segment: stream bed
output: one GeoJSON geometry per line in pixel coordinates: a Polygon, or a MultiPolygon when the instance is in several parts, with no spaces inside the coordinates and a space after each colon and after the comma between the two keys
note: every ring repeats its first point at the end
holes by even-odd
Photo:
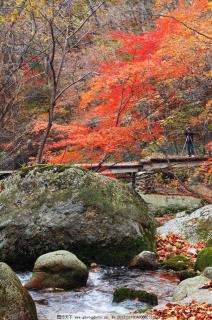
{"type": "MultiPolygon", "coordinates": [[[[92,315],[125,314],[137,309],[145,308],[147,305],[138,301],[127,301],[120,303],[112,303],[114,289],[120,287],[125,287],[144,290],[158,294],[159,305],[170,301],[173,292],[179,281],[174,273],[161,270],[153,271],[130,270],[126,268],[109,268],[105,267],[90,271],[87,287],[76,290],[59,292],[30,291],[30,293],[36,303],[39,320],[53,320],[59,319],[61,314],[75,315],[86,314],[92,315]]],[[[22,273],[17,273],[23,285],[28,280],[31,275],[30,271],[22,273]]]]}

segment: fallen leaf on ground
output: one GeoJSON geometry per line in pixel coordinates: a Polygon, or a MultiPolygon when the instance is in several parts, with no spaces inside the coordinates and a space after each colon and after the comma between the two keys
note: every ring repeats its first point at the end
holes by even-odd
{"type": "Polygon", "coordinates": [[[205,247],[206,243],[204,242],[199,242],[194,244],[189,242],[186,240],[174,234],[171,233],[165,236],[163,235],[158,235],[156,240],[157,244],[157,252],[159,257],[159,261],[163,261],[171,256],[182,254],[193,261],[195,261],[195,260],[197,256],[197,251],[200,250],[205,247]]]}
{"type": "Polygon", "coordinates": [[[206,283],[199,289],[211,289],[212,287],[212,281],[210,281],[206,283]]]}
{"type": "Polygon", "coordinates": [[[185,305],[181,305],[169,303],[164,307],[160,309],[156,309],[152,310],[149,314],[155,318],[153,319],[164,320],[211,320],[212,318],[212,306],[211,304],[203,303],[198,303],[194,301],[193,301],[189,304],[185,305]]]}

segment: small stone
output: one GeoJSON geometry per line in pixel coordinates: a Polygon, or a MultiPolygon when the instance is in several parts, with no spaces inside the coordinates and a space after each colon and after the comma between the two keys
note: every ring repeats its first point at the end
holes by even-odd
{"type": "Polygon", "coordinates": [[[150,251],[143,251],[138,255],[133,258],[129,264],[129,267],[132,268],[137,268],[147,270],[152,270],[157,269],[158,265],[157,261],[157,257],[155,253],[150,251]]]}
{"type": "Polygon", "coordinates": [[[186,215],[186,212],[184,211],[180,212],[179,211],[176,215],[176,218],[178,218],[182,217],[186,215]]]}
{"type": "Polygon", "coordinates": [[[48,300],[46,299],[37,299],[39,300],[34,300],[34,301],[36,304],[48,306],[49,304],[48,300]]]}
{"type": "Polygon", "coordinates": [[[171,244],[167,244],[165,247],[168,252],[172,252],[173,250],[173,248],[171,244]]]}
{"type": "Polygon", "coordinates": [[[90,267],[93,268],[97,268],[99,266],[97,264],[93,262],[94,263],[91,263],[90,267]]]}
{"type": "Polygon", "coordinates": [[[187,253],[195,255],[197,254],[197,249],[195,248],[189,248],[187,251],[187,253]]]}
{"type": "Polygon", "coordinates": [[[207,267],[206,269],[205,267],[205,271],[204,269],[203,275],[211,280],[212,280],[212,267],[207,267]]]}

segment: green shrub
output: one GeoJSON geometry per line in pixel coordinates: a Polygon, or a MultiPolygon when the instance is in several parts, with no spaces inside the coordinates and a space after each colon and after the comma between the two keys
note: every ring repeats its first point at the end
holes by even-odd
{"type": "Polygon", "coordinates": [[[157,217],[161,217],[168,214],[175,214],[182,211],[186,211],[188,209],[184,206],[178,206],[174,205],[176,206],[163,207],[158,209],[154,211],[154,216],[157,217]]]}
{"type": "Polygon", "coordinates": [[[179,255],[173,256],[169,258],[163,262],[162,262],[161,266],[165,268],[165,269],[169,269],[177,271],[180,271],[188,269],[189,266],[191,266],[191,262],[188,258],[181,254],[182,255],[179,255]]]}
{"type": "Polygon", "coordinates": [[[207,247],[212,247],[212,238],[208,240],[206,246],[207,247]]]}
{"type": "Polygon", "coordinates": [[[195,265],[195,270],[204,271],[205,268],[208,267],[212,267],[212,247],[210,246],[211,247],[206,247],[200,251],[197,257],[195,265]]]}

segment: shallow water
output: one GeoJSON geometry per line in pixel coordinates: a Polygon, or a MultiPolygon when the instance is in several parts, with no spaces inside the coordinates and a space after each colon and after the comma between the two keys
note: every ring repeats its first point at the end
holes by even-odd
{"type": "MultiPolygon", "coordinates": [[[[164,303],[170,301],[173,291],[179,281],[173,273],[165,271],[152,271],[130,270],[126,268],[104,268],[99,270],[96,272],[90,272],[87,287],[78,290],[52,293],[39,291],[30,291],[33,298],[36,303],[39,319],[40,320],[52,320],[57,319],[57,315],[66,314],[84,314],[95,315],[99,314],[103,315],[114,314],[125,314],[133,310],[140,308],[145,308],[147,304],[136,301],[127,301],[120,303],[113,303],[112,300],[114,288],[126,286],[127,287],[137,289],[143,289],[158,295],[159,303],[164,303]]],[[[17,273],[23,284],[28,280],[31,274],[29,271],[24,273],[17,273]]]]}

